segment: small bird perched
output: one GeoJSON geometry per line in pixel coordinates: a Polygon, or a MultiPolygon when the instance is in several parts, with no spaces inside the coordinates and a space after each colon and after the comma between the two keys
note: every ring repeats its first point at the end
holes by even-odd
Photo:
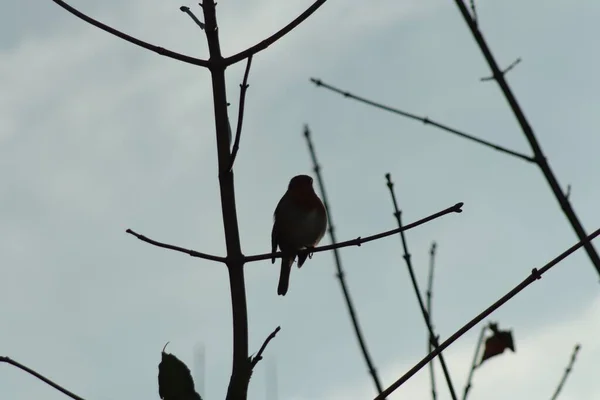
{"type": "MultiPolygon", "coordinates": [[[[278,295],[285,295],[288,289],[291,270],[294,259],[298,256],[298,268],[302,266],[307,257],[307,253],[298,255],[299,250],[315,247],[325,234],[327,227],[327,215],[325,207],[313,188],[313,179],[306,175],[297,175],[290,180],[287,190],[279,202],[274,213],[274,222],[272,232],[272,253],[276,252],[278,246],[281,251],[288,254],[283,256],[281,263],[281,269],[278,287],[278,295]]],[[[272,258],[272,263],[275,263],[275,258],[272,258]]]]}

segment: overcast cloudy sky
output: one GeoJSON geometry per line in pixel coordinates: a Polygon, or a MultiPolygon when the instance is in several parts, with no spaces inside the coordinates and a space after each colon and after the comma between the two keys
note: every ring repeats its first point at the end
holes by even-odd
{"type": "MultiPolygon", "coordinates": [[[[153,247],[125,234],[127,227],[158,240],[219,255],[225,253],[219,202],[212,96],[208,71],[142,50],[80,21],[50,1],[0,0],[0,355],[11,356],[89,400],[157,399],[157,366],[163,344],[199,374],[194,354],[203,345],[206,350],[206,374],[200,390],[206,399],[224,398],[231,364],[231,318],[228,276],[224,266],[153,247]]],[[[407,237],[418,279],[424,287],[431,241],[438,243],[433,316],[438,332],[445,338],[544,263],[577,241],[537,167],[412,121],[347,100],[309,83],[310,76],[417,114],[424,115],[528,155],[529,148],[496,84],[478,80],[490,72],[452,0],[330,0],[299,28],[253,59],[242,142],[235,172],[239,221],[245,254],[269,252],[272,213],[291,176],[312,171],[302,132],[304,122],[310,125],[322,168],[340,241],[396,227],[383,174],[392,173],[405,222],[414,221],[463,200],[464,213],[450,215],[408,232],[407,237]]],[[[501,65],[524,59],[507,77],[563,186],[572,185],[570,200],[589,232],[600,227],[598,174],[600,63],[598,48],[600,4],[597,0],[504,1],[477,1],[481,28],[501,65]]],[[[279,399],[370,399],[376,394],[354,338],[330,254],[318,253],[300,270],[294,269],[286,298],[275,295],[279,269],[268,261],[247,265],[250,347],[254,352],[277,324],[283,327],[251,379],[250,399],[265,399],[269,368],[276,368],[279,399]]],[[[583,346],[560,400],[599,400],[600,310],[599,277],[582,250],[566,260],[492,316],[502,327],[514,329],[517,351],[488,362],[476,375],[470,399],[550,399],[576,342],[583,346]]],[[[389,384],[425,355],[425,329],[403,261],[399,237],[390,238],[341,252],[347,278],[369,348],[384,384],[389,384]]],[[[151,43],[202,58],[208,57],[204,33],[178,9],[182,4],[200,12],[194,2],[71,0],[73,7],[151,43]]],[[[223,53],[229,55],[260,41],[302,12],[310,3],[306,0],[220,1],[217,9],[223,53]]],[[[0,398],[14,400],[62,400],[66,397],[12,366],[1,365],[0,398]]],[[[462,392],[479,326],[445,352],[455,386],[462,392]]],[[[426,368],[390,398],[430,399],[426,368]]],[[[231,120],[234,124],[244,63],[227,69],[231,120]]],[[[450,398],[438,369],[439,400],[450,398]]]]}

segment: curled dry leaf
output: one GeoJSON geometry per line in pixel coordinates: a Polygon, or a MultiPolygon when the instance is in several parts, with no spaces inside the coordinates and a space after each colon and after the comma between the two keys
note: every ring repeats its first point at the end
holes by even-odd
{"type": "Polygon", "coordinates": [[[175,356],[164,351],[168,342],[163,349],[161,360],[158,367],[159,371],[158,377],[159,393],[160,398],[164,400],[202,400],[200,395],[195,391],[194,382],[189,369],[184,363],[175,356]]]}

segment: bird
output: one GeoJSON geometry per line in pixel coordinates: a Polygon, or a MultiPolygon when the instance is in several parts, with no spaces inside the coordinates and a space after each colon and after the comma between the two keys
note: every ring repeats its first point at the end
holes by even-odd
{"type": "MultiPolygon", "coordinates": [[[[298,268],[302,267],[309,253],[298,254],[300,250],[314,248],[321,240],[325,234],[328,222],[326,208],[313,189],[313,178],[307,175],[296,175],[290,181],[287,190],[277,205],[274,214],[274,220],[271,238],[272,242],[272,253],[276,253],[278,245],[284,255],[281,260],[281,268],[277,294],[283,296],[287,293],[292,265],[298,255],[298,268]]],[[[275,263],[274,256],[271,263],[275,263]]]]}

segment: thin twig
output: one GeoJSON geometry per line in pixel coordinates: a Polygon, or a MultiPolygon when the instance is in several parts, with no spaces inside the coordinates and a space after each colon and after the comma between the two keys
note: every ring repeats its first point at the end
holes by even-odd
{"type": "Polygon", "coordinates": [[[571,372],[573,367],[576,360],[577,355],[581,347],[581,345],[580,344],[576,344],[573,351],[571,358],[567,366],[560,382],[554,394],[551,399],[552,400],[556,400],[558,397],[567,379],[571,372]]]}
{"type": "MultiPolygon", "coordinates": [[[[405,226],[362,238],[362,237],[334,244],[303,250],[299,253],[301,254],[304,252],[309,254],[336,249],[339,248],[353,246],[360,246],[365,243],[379,239],[396,234],[402,231],[406,231],[433,220],[450,213],[461,213],[462,209],[463,203],[461,202],[429,216],[405,226]]],[[[280,258],[285,254],[281,252],[276,252],[274,253],[267,253],[244,257],[245,262],[252,262],[274,258],[280,258]]]]}
{"type": "Polygon", "coordinates": [[[84,400],[83,398],[66,389],[47,378],[37,372],[18,362],[9,358],[10,357],[0,356],[0,361],[14,366],[30,374],[61,392],[71,398],[75,400],[84,400]]]}
{"type": "MultiPolygon", "coordinates": [[[[341,257],[337,248],[333,252],[336,269],[336,277],[338,278],[346,304],[361,351],[371,377],[378,393],[381,393],[383,389],[380,379],[367,347],[353,302],[345,279],[345,275],[341,261],[341,257]]],[[[332,219],[332,215],[327,196],[323,179],[320,172],[321,168],[318,162],[313,144],[310,136],[310,132],[306,124],[304,128],[304,133],[313,165],[313,169],[316,175],[324,205],[327,212],[328,220],[328,227],[331,243],[336,245],[337,241],[334,225],[332,219]]]]}
{"type": "Polygon", "coordinates": [[[476,345],[472,363],[464,390],[462,400],[466,400],[469,392],[472,386],[472,381],[475,370],[479,367],[479,353],[484,340],[484,336],[488,325],[483,325],[476,345]]]}
{"type": "Polygon", "coordinates": [[[317,87],[322,87],[346,97],[395,114],[433,126],[447,132],[480,144],[493,149],[529,162],[535,162],[535,159],[530,156],[517,152],[495,144],[458,130],[447,126],[426,117],[422,117],[405,111],[381,104],[353,94],[325,83],[321,80],[316,78],[310,78],[310,81],[314,83],[317,87]]]}
{"type": "Polygon", "coordinates": [[[272,340],[281,329],[279,325],[265,340],[258,352],[252,359],[251,363],[251,367],[254,368],[259,361],[262,360],[262,355],[270,341],[272,340]]]}
{"type": "Polygon", "coordinates": [[[81,19],[101,29],[118,37],[136,45],[152,51],[158,54],[184,62],[204,67],[209,67],[209,62],[205,60],[200,59],[185,55],[148,43],[126,34],[102,23],[84,14],[63,1],[61,0],[51,0],[69,12],[81,19]]]}
{"type": "Polygon", "coordinates": [[[242,126],[245,104],[245,98],[247,90],[249,86],[247,83],[252,59],[253,55],[250,55],[247,60],[247,63],[244,75],[242,84],[240,86],[240,100],[238,112],[238,116],[235,139],[230,158],[230,164],[228,170],[232,169],[239,149],[239,145],[241,136],[242,126]]]}
{"type": "Polygon", "coordinates": [[[462,327],[441,344],[440,346],[425,357],[391,385],[381,394],[374,399],[376,400],[383,400],[418,372],[422,368],[463,335],[496,310],[524,289],[534,282],[539,279],[550,269],[564,259],[583,246],[586,242],[588,243],[600,234],[599,228],[583,240],[572,246],[568,249],[539,269],[534,268],[529,276],[494,303],[462,327]]]}
{"type": "MultiPolygon", "coordinates": [[[[402,230],[400,233],[402,245],[404,253],[403,259],[404,258],[420,309],[427,328],[431,344],[437,349],[440,346],[438,340],[433,328],[430,316],[424,303],[414,271],[404,232],[402,230]]],[[[387,186],[390,192],[394,209],[394,215],[397,221],[399,228],[402,228],[401,213],[399,209],[391,178],[391,174],[387,172],[386,176],[387,186]]],[[[453,400],[458,400],[447,365],[443,356],[440,352],[439,357],[438,356],[450,394],[453,400]]]]}
{"type": "Polygon", "coordinates": [[[181,11],[186,13],[200,28],[201,29],[203,30],[205,26],[195,15],[190,9],[189,7],[185,6],[181,6],[180,9],[181,11]]]}
{"type": "MultiPolygon", "coordinates": [[[[428,278],[428,285],[426,295],[426,306],[432,328],[434,327],[432,319],[432,307],[433,285],[434,270],[435,262],[436,248],[437,246],[435,241],[431,244],[430,254],[430,258],[428,278]]],[[[435,369],[433,363],[429,363],[430,376],[430,380],[432,396],[432,400],[436,400],[437,398],[436,386],[435,369]]],[[[433,350],[432,338],[430,335],[427,344],[427,354],[433,350]]]]}
{"type": "Polygon", "coordinates": [[[271,36],[257,44],[247,49],[225,59],[225,65],[231,65],[236,63],[267,48],[292,30],[305,20],[328,0],[317,0],[304,12],[299,16],[277,32],[271,36]]]}
{"type": "Polygon", "coordinates": [[[227,261],[225,257],[216,256],[191,250],[185,249],[184,248],[168,244],[156,241],[145,236],[137,233],[130,229],[127,229],[126,232],[134,236],[143,241],[158,247],[166,248],[172,250],[184,253],[189,255],[193,257],[201,258],[214,261],[225,263],[227,261]]]}
{"type": "MultiPolygon", "coordinates": [[[[508,67],[501,71],[502,75],[504,75],[514,68],[515,66],[521,62],[521,58],[517,58],[516,61],[515,61],[508,66],[508,67]]],[[[480,81],[490,81],[496,79],[492,76],[488,76],[490,77],[486,77],[480,78],[480,81]]]]}
{"type": "Polygon", "coordinates": [[[470,0],[470,5],[472,14],[472,18],[475,24],[478,24],[478,17],[475,2],[475,0],[470,0]]]}
{"type": "MultiPolygon", "coordinates": [[[[454,0],[461,13],[490,68],[494,77],[505,97],[523,132],[531,147],[535,161],[540,168],[545,178],[560,206],[570,223],[580,241],[585,241],[587,235],[583,226],[576,215],[574,210],[562,190],[561,186],[554,175],[538,142],[534,132],[498,66],[483,36],[471,18],[467,9],[462,0],[454,0]]],[[[600,273],[600,258],[593,245],[588,241],[583,244],[587,254],[599,275],[600,273]]]]}

